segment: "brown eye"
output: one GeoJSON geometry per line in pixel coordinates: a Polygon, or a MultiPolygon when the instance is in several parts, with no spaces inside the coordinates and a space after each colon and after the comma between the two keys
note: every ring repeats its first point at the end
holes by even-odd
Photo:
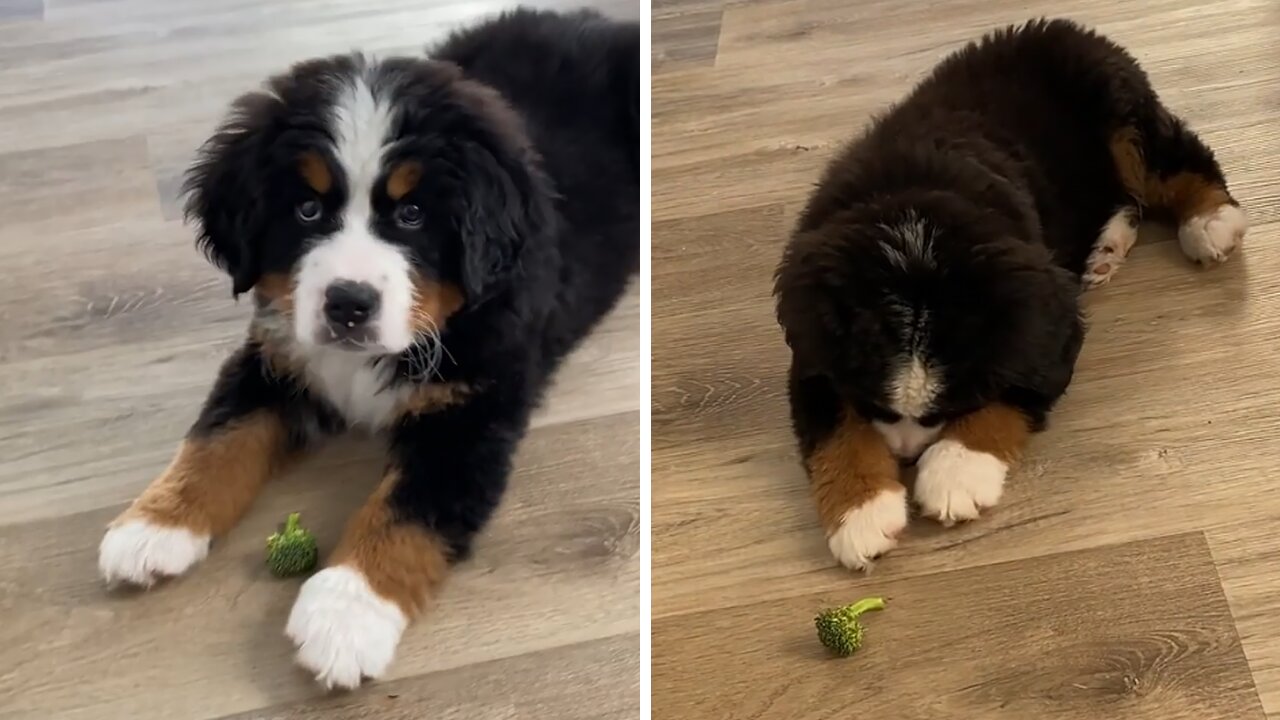
{"type": "Polygon", "coordinates": [[[394,218],[396,222],[400,227],[408,229],[415,229],[421,227],[423,223],[423,214],[422,209],[418,205],[411,203],[405,203],[397,206],[394,212],[394,218]]]}
{"type": "Polygon", "coordinates": [[[322,215],[322,208],[320,203],[313,199],[302,202],[298,205],[295,211],[296,216],[299,221],[304,224],[311,224],[319,220],[322,215]]]}

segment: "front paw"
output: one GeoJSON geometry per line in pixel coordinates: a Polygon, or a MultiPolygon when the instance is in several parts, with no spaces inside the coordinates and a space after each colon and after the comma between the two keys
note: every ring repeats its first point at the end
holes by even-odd
{"type": "Polygon", "coordinates": [[[833,555],[841,564],[852,569],[869,569],[873,559],[887,552],[896,545],[897,537],[908,523],[908,512],[905,489],[900,487],[880,491],[865,503],[845,511],[838,527],[828,538],[829,547],[833,555]]]}
{"type": "Polygon", "coordinates": [[[111,584],[123,582],[148,587],[160,578],[180,575],[207,556],[210,540],[210,536],[195,533],[185,528],[159,525],[140,518],[119,521],[108,529],[99,547],[99,570],[104,579],[111,584]]]}
{"type": "Polygon", "coordinates": [[[989,453],[972,450],[956,440],[943,439],[925,451],[919,460],[914,496],[924,516],[932,517],[948,526],[960,521],[976,519],[983,508],[993,507],[999,502],[1009,465],[989,453]]]}
{"type": "Polygon", "coordinates": [[[376,678],[384,674],[392,660],[408,619],[398,606],[377,594],[360,571],[341,565],[322,570],[304,582],[287,622],[286,633],[298,648],[297,662],[316,675],[316,680],[328,688],[355,689],[365,677],[376,678]]]}

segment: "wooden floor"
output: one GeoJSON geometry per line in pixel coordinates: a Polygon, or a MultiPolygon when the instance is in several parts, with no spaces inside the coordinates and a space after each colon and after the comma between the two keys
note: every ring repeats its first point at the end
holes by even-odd
{"type": "Polygon", "coordinates": [[[775,0],[722,4],[715,0],[658,0],[654,9],[653,168],[653,669],[655,719],[727,718],[941,720],[1280,719],[1280,170],[1280,4],[1272,0],[954,0],[775,0]],[[1040,15],[1070,16],[1098,26],[1138,55],[1166,100],[1213,145],[1254,225],[1244,250],[1221,269],[1200,273],[1183,260],[1167,232],[1148,232],[1116,279],[1088,299],[1091,328],[1071,392],[1007,489],[1002,506],[976,523],[946,530],[915,520],[902,544],[867,577],[839,569],[829,556],[787,428],[784,371],[789,357],[773,318],[771,275],[790,227],[825,162],[873,113],[906,92],[944,54],[988,29],[1040,15]],[[829,659],[813,637],[814,611],[872,594],[887,595],[889,608],[869,618],[869,646],[854,659],[829,659]]]}
{"type": "MultiPolygon", "coordinates": [[[[283,624],[300,582],[273,580],[263,566],[263,540],[288,511],[301,511],[327,549],[377,479],[382,461],[371,442],[350,442],[331,448],[269,490],[249,516],[192,575],[146,594],[108,594],[96,576],[96,549],[105,525],[165,464],[196,412],[220,360],[242,336],[250,307],[231,303],[229,281],[202,260],[178,219],[174,194],[179,174],[232,98],[295,60],[358,47],[380,53],[413,52],[451,26],[505,7],[507,3],[419,0],[0,0],[0,478],[0,718],[115,720],[242,718],[634,718],[638,715],[639,447],[639,292],[632,290],[596,335],[568,362],[522,450],[510,493],[490,529],[447,587],[437,609],[407,633],[389,679],[352,694],[328,697],[292,662],[283,624]]],[[[637,17],[635,0],[597,3],[615,15],[637,17]]]]}

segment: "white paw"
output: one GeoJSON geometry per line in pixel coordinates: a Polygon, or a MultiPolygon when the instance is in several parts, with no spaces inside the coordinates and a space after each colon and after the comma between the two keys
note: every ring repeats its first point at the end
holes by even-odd
{"type": "Polygon", "coordinates": [[[977,518],[982,508],[992,507],[999,502],[1008,470],[1007,464],[988,453],[971,450],[955,440],[944,439],[926,450],[919,460],[914,496],[924,515],[935,518],[946,525],[977,518]]]}
{"type": "Polygon", "coordinates": [[[286,633],[298,648],[297,662],[315,674],[318,682],[331,689],[335,687],[353,689],[359,686],[363,678],[376,678],[385,673],[393,658],[408,619],[397,605],[374,592],[361,572],[347,566],[335,566],[318,572],[304,583],[287,622],[286,633]]]}
{"type": "Polygon", "coordinates": [[[905,488],[899,488],[880,492],[867,502],[846,512],[842,518],[840,526],[829,538],[829,547],[833,555],[842,565],[854,569],[868,569],[873,559],[895,547],[897,535],[907,526],[908,512],[905,488]]]}
{"type": "Polygon", "coordinates": [[[1192,217],[1179,227],[1178,234],[1181,249],[1187,257],[1196,262],[1207,265],[1224,262],[1242,240],[1248,228],[1248,218],[1239,207],[1232,205],[1222,205],[1210,212],[1192,217]]]}
{"type": "Polygon", "coordinates": [[[184,528],[163,526],[139,519],[131,519],[109,528],[99,547],[99,569],[104,579],[113,584],[123,582],[148,587],[160,578],[180,575],[207,556],[210,540],[209,535],[198,535],[184,528]]]}
{"type": "Polygon", "coordinates": [[[1138,234],[1132,209],[1124,209],[1113,215],[1108,221],[1095,242],[1094,247],[1086,262],[1085,270],[1082,280],[1088,288],[1098,287],[1108,282],[1118,270],[1136,242],[1138,234]]]}

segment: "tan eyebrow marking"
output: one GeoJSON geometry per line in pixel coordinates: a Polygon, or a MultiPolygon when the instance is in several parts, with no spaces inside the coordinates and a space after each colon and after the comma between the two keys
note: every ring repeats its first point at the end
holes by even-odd
{"type": "Polygon", "coordinates": [[[386,193],[390,199],[397,202],[416,187],[422,176],[422,165],[416,161],[405,161],[396,165],[389,174],[386,181],[386,193]]]}
{"type": "Polygon", "coordinates": [[[307,151],[300,156],[298,162],[299,172],[308,185],[319,194],[326,194],[332,186],[332,177],[328,165],[318,152],[312,151],[307,151]]]}

